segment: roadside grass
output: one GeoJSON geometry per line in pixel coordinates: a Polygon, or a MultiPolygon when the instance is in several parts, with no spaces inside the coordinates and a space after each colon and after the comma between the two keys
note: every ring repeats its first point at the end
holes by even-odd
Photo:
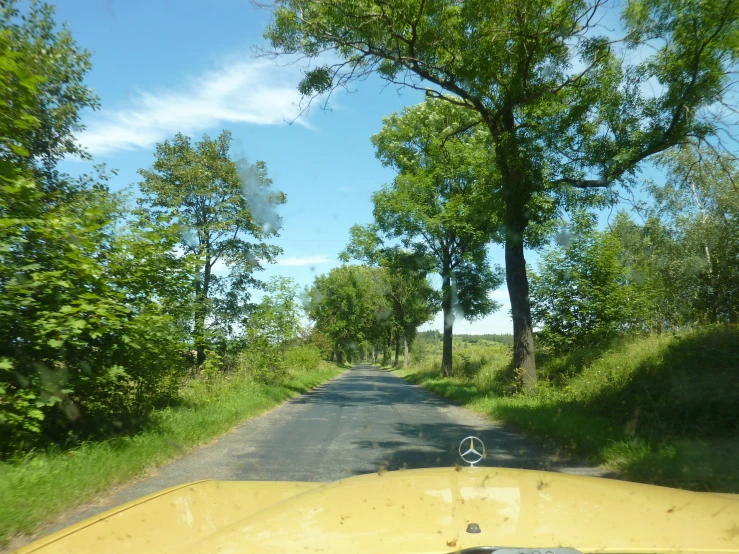
{"type": "Polygon", "coordinates": [[[230,430],[233,426],[339,375],[343,371],[332,364],[323,363],[318,370],[292,373],[286,380],[273,384],[258,383],[239,376],[222,377],[210,380],[194,379],[183,386],[181,405],[160,410],[149,425],[136,435],[100,442],[90,442],[69,451],[54,450],[29,454],[23,459],[8,463],[0,463],[0,546],[15,535],[32,532],[45,522],[74,506],[81,504],[110,487],[124,482],[187,452],[191,447],[201,444],[230,430]]]}
{"type": "Polygon", "coordinates": [[[465,372],[455,366],[454,377],[442,377],[439,372],[440,356],[428,357],[405,370],[396,370],[400,376],[454,402],[514,426],[530,436],[551,444],[563,453],[579,455],[591,463],[602,464],[628,480],[694,490],[739,493],[739,328],[735,325],[707,327],[684,333],[620,339],[609,344],[585,349],[563,356],[542,355],[537,358],[540,380],[535,394],[527,395],[515,390],[510,350],[490,350],[483,364],[478,353],[476,370],[465,372]]]}

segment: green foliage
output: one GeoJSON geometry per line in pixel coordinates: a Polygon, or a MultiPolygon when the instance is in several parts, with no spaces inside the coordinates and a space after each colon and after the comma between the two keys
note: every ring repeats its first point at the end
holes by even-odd
{"type": "Polygon", "coordinates": [[[595,217],[580,215],[574,219],[570,232],[561,240],[564,244],[551,249],[542,256],[537,273],[531,275],[532,316],[542,328],[538,335],[541,340],[559,350],[568,350],[603,341],[628,330],[633,322],[635,307],[640,301],[634,288],[630,286],[628,270],[619,261],[620,244],[612,234],[595,232],[595,217]]]}
{"type": "MultiPolygon", "coordinates": [[[[491,192],[498,184],[497,172],[491,170],[489,141],[485,130],[471,126],[475,121],[466,111],[439,100],[428,101],[385,118],[383,130],[372,138],[380,160],[399,171],[393,183],[373,195],[376,229],[390,240],[397,239],[419,260],[442,277],[442,287],[437,306],[444,311],[445,333],[451,338],[455,314],[470,320],[485,316],[499,308],[499,304],[490,297],[489,292],[500,286],[503,277],[500,268],[492,269],[488,262],[487,244],[500,234],[500,221],[491,199],[491,192]],[[453,140],[446,140],[451,132],[457,133],[453,140]]],[[[448,351],[443,360],[447,367],[451,362],[448,351]]]]}
{"type": "Polygon", "coordinates": [[[243,342],[244,348],[238,357],[238,367],[243,372],[262,382],[276,382],[284,379],[292,368],[287,363],[287,347],[297,341],[300,333],[300,307],[297,297],[297,286],[293,280],[285,277],[274,277],[266,285],[266,296],[256,305],[251,307],[245,325],[243,342]]]}
{"type": "Polygon", "coordinates": [[[171,256],[172,244],[164,235],[137,233],[134,229],[115,227],[121,200],[100,187],[88,190],[84,212],[59,206],[42,214],[44,195],[28,183],[6,187],[0,214],[0,266],[4,277],[0,282],[0,333],[13,339],[0,345],[0,356],[8,360],[0,376],[5,402],[14,409],[0,416],[3,428],[2,451],[36,443],[41,433],[52,440],[70,440],[82,435],[103,434],[127,426],[158,402],[172,395],[171,372],[184,370],[182,356],[185,337],[157,296],[163,293],[174,294],[186,287],[192,277],[186,260],[171,256]],[[161,271],[162,281],[157,280],[156,267],[161,271]]]}
{"type": "Polygon", "coordinates": [[[652,220],[659,219],[665,237],[661,251],[650,252],[648,268],[654,266],[654,273],[670,301],[669,311],[680,315],[679,323],[735,323],[739,321],[739,236],[736,231],[739,226],[739,190],[737,186],[738,171],[735,157],[704,144],[692,143],[661,157],[660,166],[667,171],[667,180],[662,186],[653,184],[651,190],[655,198],[655,204],[650,213],[652,220]]]}
{"type": "MultiPolygon", "coordinates": [[[[18,0],[8,0],[0,8],[0,31],[3,37],[2,59],[22,61],[23,75],[20,79],[6,81],[3,86],[0,103],[20,100],[15,94],[6,95],[9,83],[22,86],[34,83],[33,104],[26,104],[23,116],[16,120],[14,134],[2,136],[14,137],[17,148],[11,153],[3,152],[3,163],[30,168],[36,185],[54,202],[67,200],[76,190],[67,177],[56,170],[56,163],[67,155],[89,157],[76,142],[74,135],[81,130],[80,115],[85,108],[97,109],[99,104],[93,90],[84,84],[84,77],[91,68],[90,53],[78,47],[66,25],[56,29],[53,6],[32,0],[21,13],[18,0]],[[35,122],[30,127],[26,124],[31,121],[35,122]]],[[[11,70],[4,61],[4,71],[11,70]]]]}
{"type": "Polygon", "coordinates": [[[307,335],[306,340],[308,344],[317,347],[323,360],[330,360],[333,350],[332,344],[327,336],[315,329],[315,327],[311,327],[309,332],[307,335]]]}
{"type": "Polygon", "coordinates": [[[513,336],[510,334],[482,334],[478,335],[464,334],[458,334],[457,337],[466,342],[473,344],[484,341],[491,342],[497,342],[509,346],[513,346],[513,336]]]}
{"type": "Polygon", "coordinates": [[[538,274],[533,275],[531,293],[534,318],[542,327],[539,336],[544,344],[555,346],[559,351],[580,347],[631,331],[662,331],[680,329],[706,323],[735,323],[739,318],[739,246],[735,230],[739,221],[739,208],[734,179],[737,174],[734,160],[711,149],[688,145],[661,157],[661,165],[668,170],[664,185],[651,184],[654,201],[645,210],[646,219],[643,225],[636,224],[625,212],[619,212],[608,231],[595,232],[593,219],[581,216],[575,219],[571,232],[563,231],[558,238],[564,243],[551,249],[543,255],[538,274]]]}
{"type": "MultiPolygon", "coordinates": [[[[278,0],[269,6],[274,17],[264,33],[276,54],[300,54],[313,59],[331,50],[339,59],[306,72],[298,88],[307,97],[350,86],[374,72],[389,82],[425,91],[427,96],[449,103],[446,109],[464,112],[459,125],[442,128],[435,140],[453,145],[455,135],[486,130],[487,170],[492,178],[485,190],[494,201],[474,205],[481,218],[494,220],[506,248],[506,266],[514,327],[515,366],[525,370],[529,388],[535,387],[536,372],[524,246],[539,246],[562,211],[600,205],[615,200],[615,191],[608,189],[617,182],[629,188],[640,163],[693,137],[701,140],[718,135],[723,118],[735,110],[715,111],[737,92],[733,72],[738,58],[739,4],[721,1],[639,0],[620,3],[536,0],[522,4],[517,0],[408,0],[403,2],[339,0],[278,0]],[[615,20],[620,16],[625,38],[615,38],[601,29],[603,19],[615,20]],[[633,56],[634,50],[648,52],[647,56],[633,56]],[[657,92],[650,82],[660,83],[657,92]]],[[[434,205],[433,196],[407,193],[387,201],[390,213],[397,213],[403,202],[411,209],[390,226],[407,230],[417,225],[415,205],[434,205]]],[[[381,147],[403,163],[419,164],[399,149],[381,147]]],[[[415,174],[395,179],[414,181],[413,191],[422,191],[422,178],[415,174]]],[[[459,165],[462,175],[484,164],[459,165]]],[[[450,214],[460,207],[450,201],[450,214]]],[[[476,222],[473,231],[487,231],[476,222]]],[[[430,127],[437,121],[428,116],[430,127]]],[[[485,157],[483,149],[473,153],[485,157]]]]}
{"type": "Polygon", "coordinates": [[[269,280],[265,286],[266,296],[256,305],[250,308],[246,326],[247,342],[258,337],[263,339],[268,343],[283,349],[298,338],[300,330],[300,316],[301,308],[297,298],[298,288],[294,280],[286,277],[277,276],[269,280]]]}
{"type": "Polygon", "coordinates": [[[238,354],[237,367],[239,372],[259,382],[266,383],[278,383],[288,376],[288,369],[285,364],[283,352],[278,345],[271,343],[263,336],[248,337],[248,345],[238,354]]]}
{"type": "Polygon", "coordinates": [[[341,260],[348,261],[352,257],[382,269],[386,279],[385,295],[392,310],[392,315],[390,319],[391,331],[395,336],[397,349],[399,352],[401,341],[408,345],[412,344],[419,326],[432,319],[440,304],[440,295],[432,289],[427,279],[427,274],[431,268],[427,257],[417,251],[413,252],[397,246],[387,246],[379,234],[379,227],[373,224],[364,226],[356,225],[350,229],[351,240],[346,249],[339,256],[341,260]]]}
{"type": "Polygon", "coordinates": [[[304,371],[311,371],[317,369],[320,365],[323,357],[320,349],[316,346],[310,344],[293,347],[285,351],[284,358],[284,363],[287,368],[291,370],[304,371]]]}
{"type": "Polygon", "coordinates": [[[87,65],[85,54],[78,52],[66,29],[56,35],[49,7],[32,3],[27,14],[21,18],[12,4],[3,6],[0,39],[7,47],[1,51],[4,70],[0,149],[3,155],[0,176],[0,332],[6,339],[0,346],[0,454],[5,455],[51,442],[68,443],[134,428],[157,403],[168,400],[177,389],[176,375],[183,370],[183,335],[175,321],[179,302],[158,302],[162,296],[180,294],[191,276],[188,260],[172,256],[172,236],[154,230],[142,231],[133,222],[121,224],[126,198],[107,192],[105,168],[97,168],[97,174],[72,182],[54,170],[55,159],[77,151],[70,133],[77,128],[77,111],[91,102],[89,92],[80,82],[87,65]],[[67,192],[60,202],[60,191],[67,192]]]}
{"type": "Polygon", "coordinates": [[[178,133],[174,139],[157,145],[153,170],[139,170],[144,180],[139,184],[142,194],[139,203],[141,216],[162,225],[162,218],[168,218],[169,225],[180,232],[179,247],[186,253],[197,257],[201,262],[200,276],[195,281],[194,292],[196,296],[193,333],[200,363],[204,362],[204,350],[214,335],[233,337],[235,324],[242,320],[249,297],[248,287],[260,285],[252,274],[261,268],[260,259],[271,263],[280,252],[281,248],[262,242],[250,243],[245,238],[250,236],[258,240],[274,235],[279,228],[279,219],[273,212],[273,207],[286,201],[284,194],[269,191],[271,184],[264,161],[251,166],[231,160],[229,153],[232,137],[227,130],[215,140],[206,136],[193,146],[188,137],[178,133]],[[212,269],[219,260],[224,262],[230,271],[227,277],[212,275],[212,269]]]}
{"type": "Polygon", "coordinates": [[[327,274],[316,277],[314,284],[306,293],[307,304],[306,309],[309,316],[315,323],[316,329],[330,340],[340,364],[345,356],[352,360],[362,342],[376,343],[389,334],[392,311],[385,295],[387,286],[386,277],[381,269],[363,266],[345,265],[333,269],[327,274]]]}

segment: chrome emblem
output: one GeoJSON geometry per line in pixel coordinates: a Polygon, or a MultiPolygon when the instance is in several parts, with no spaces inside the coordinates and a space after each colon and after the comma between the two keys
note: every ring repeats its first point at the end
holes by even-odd
{"type": "Polygon", "coordinates": [[[482,441],[478,437],[470,436],[462,440],[459,446],[459,451],[460,457],[472,467],[479,462],[485,457],[485,447],[482,441]]]}

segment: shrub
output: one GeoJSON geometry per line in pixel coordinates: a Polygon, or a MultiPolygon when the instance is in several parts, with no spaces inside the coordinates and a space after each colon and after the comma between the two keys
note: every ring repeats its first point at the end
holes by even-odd
{"type": "Polygon", "coordinates": [[[288,375],[283,356],[278,346],[270,343],[265,339],[260,337],[250,342],[246,349],[242,351],[238,358],[237,366],[239,371],[245,375],[257,381],[265,383],[274,383],[282,380],[288,375]]]}
{"type": "Polygon", "coordinates": [[[284,364],[287,370],[292,370],[311,371],[317,369],[321,363],[322,357],[321,351],[317,346],[311,345],[304,345],[288,349],[284,354],[284,364]]]}

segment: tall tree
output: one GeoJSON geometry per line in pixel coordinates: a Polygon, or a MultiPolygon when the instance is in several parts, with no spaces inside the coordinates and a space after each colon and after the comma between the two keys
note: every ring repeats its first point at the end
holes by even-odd
{"type": "Polygon", "coordinates": [[[186,337],[179,323],[192,281],[192,257],[176,255],[174,230],[142,227],[130,216],[125,194],[108,192],[106,168],[96,165],[94,173],[73,181],[57,171],[56,163],[63,155],[80,152],[72,133],[79,131],[79,110],[91,104],[91,91],[81,84],[89,65],[86,52],[79,50],[66,29],[56,32],[50,7],[34,2],[26,3],[27,12],[21,15],[12,1],[0,5],[0,65],[4,74],[0,86],[0,338],[0,428],[0,456],[56,441],[69,446],[77,439],[106,436],[139,421],[156,404],[169,398],[185,365],[182,355],[186,337]]]}
{"type": "Polygon", "coordinates": [[[214,314],[211,299],[214,287],[219,287],[226,300],[222,305],[228,320],[242,313],[248,296],[247,287],[260,284],[252,277],[252,272],[261,268],[261,261],[272,262],[281,251],[279,247],[258,241],[276,234],[279,227],[260,214],[258,219],[255,208],[262,209],[261,202],[249,202],[254,198],[261,200],[266,197],[271,207],[286,202],[285,194],[270,191],[271,184],[264,161],[249,167],[240,167],[229,155],[232,134],[224,130],[216,140],[206,136],[193,146],[188,137],[178,133],[173,140],[157,144],[153,169],[138,171],[144,180],[139,184],[143,196],[139,200],[141,216],[152,218],[171,215],[182,230],[180,246],[186,253],[195,255],[202,260],[202,270],[195,282],[196,308],[193,334],[199,363],[204,361],[207,342],[206,319],[214,314]],[[221,259],[231,270],[231,283],[225,283],[223,278],[213,275],[213,267],[221,259]],[[258,242],[249,242],[247,237],[251,237],[258,242]]]}
{"type": "Polygon", "coordinates": [[[434,271],[441,275],[441,306],[444,316],[442,371],[449,373],[452,366],[452,336],[455,317],[460,314],[469,321],[484,316],[500,307],[488,294],[502,283],[500,272],[491,268],[488,260],[487,245],[499,230],[498,221],[482,208],[490,205],[490,190],[497,179],[491,173],[486,153],[488,144],[486,133],[473,127],[458,133],[453,140],[446,140],[445,131],[465,123],[465,114],[450,104],[429,100],[384,119],[383,129],[372,138],[378,156],[384,164],[396,169],[399,173],[392,183],[373,195],[374,215],[379,231],[390,239],[397,239],[418,258],[430,261],[434,271]]]}
{"type": "Polygon", "coordinates": [[[652,185],[655,203],[650,215],[661,220],[674,241],[679,244],[678,251],[683,261],[682,274],[689,278],[694,297],[690,299],[696,321],[715,323],[736,323],[739,319],[739,203],[739,174],[736,157],[718,151],[709,145],[691,142],[660,156],[659,164],[666,172],[666,183],[652,185]]]}
{"type": "Polygon", "coordinates": [[[720,125],[715,109],[729,99],[733,84],[731,73],[738,56],[739,4],[734,0],[626,0],[619,6],[604,0],[410,0],[402,2],[339,0],[275,0],[271,6],[273,20],[264,33],[275,53],[316,58],[331,50],[340,60],[311,68],[297,88],[309,100],[338,88],[345,88],[375,72],[390,82],[417,89],[469,111],[475,124],[488,129],[494,153],[491,159],[503,183],[499,192],[503,213],[507,284],[512,308],[515,366],[524,370],[526,388],[536,385],[536,369],[524,247],[530,239],[530,221],[538,213],[541,193],[604,188],[627,181],[642,161],[683,141],[687,135],[704,138],[716,133],[720,125]],[[603,36],[601,21],[620,8],[623,37],[603,36]],[[645,57],[633,57],[636,49],[651,52],[645,57]],[[658,92],[646,84],[652,80],[659,82],[658,92]]]}
{"type": "Polygon", "coordinates": [[[565,351],[600,342],[633,328],[641,298],[635,298],[635,288],[629,278],[629,268],[621,259],[621,245],[617,237],[611,232],[597,232],[595,215],[584,213],[575,214],[569,226],[569,233],[562,233],[567,238],[543,254],[536,273],[531,274],[531,290],[532,312],[534,320],[541,329],[539,335],[545,342],[559,351],[565,351]]]}
{"type": "Polygon", "coordinates": [[[36,99],[34,107],[29,112],[38,122],[24,142],[28,156],[20,156],[18,152],[7,161],[22,165],[30,164],[36,181],[47,194],[47,202],[68,201],[71,193],[84,193],[65,175],[58,171],[57,162],[67,155],[76,155],[85,158],[89,157],[77,141],[76,135],[85,128],[81,123],[81,111],[86,108],[98,109],[99,101],[93,90],[84,84],[84,77],[91,68],[90,52],[77,46],[66,24],[57,29],[54,19],[54,7],[36,0],[32,0],[22,14],[18,8],[19,0],[7,0],[0,7],[0,29],[8,36],[7,53],[23,53],[25,71],[44,76],[36,85],[36,99]]]}
{"type": "Polygon", "coordinates": [[[350,230],[350,242],[339,257],[343,262],[353,258],[385,269],[387,274],[387,296],[392,306],[394,330],[396,342],[395,363],[397,366],[401,342],[403,346],[405,368],[408,364],[408,351],[419,326],[431,320],[438,309],[440,299],[427,280],[427,274],[430,268],[427,260],[420,259],[411,252],[396,246],[386,246],[382,238],[378,235],[379,229],[376,225],[355,225],[350,230]]]}
{"type": "Polygon", "coordinates": [[[284,351],[285,347],[299,336],[301,330],[300,319],[300,308],[297,285],[294,280],[283,276],[277,276],[270,279],[266,284],[265,289],[266,293],[263,299],[250,310],[246,326],[248,330],[264,338],[267,342],[280,348],[284,351]]]}

